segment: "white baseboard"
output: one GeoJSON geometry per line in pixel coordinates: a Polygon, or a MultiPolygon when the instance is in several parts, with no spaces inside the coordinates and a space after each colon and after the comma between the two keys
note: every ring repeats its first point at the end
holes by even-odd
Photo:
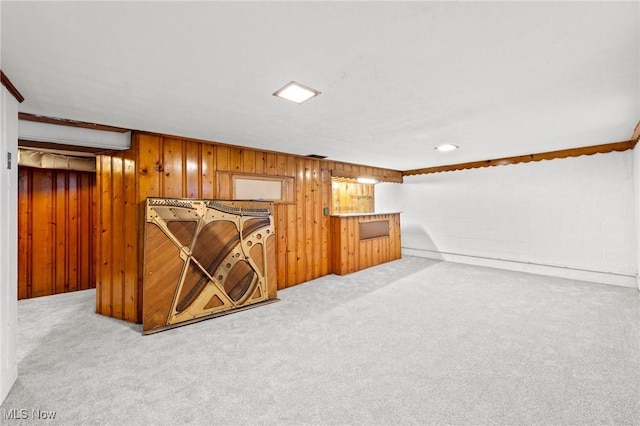
{"type": "Polygon", "coordinates": [[[459,254],[439,252],[435,251],[402,247],[402,254],[404,255],[428,258],[466,264],[523,272],[590,282],[640,289],[640,277],[637,276],[585,270],[572,268],[528,263],[522,262],[488,258],[459,254]]]}

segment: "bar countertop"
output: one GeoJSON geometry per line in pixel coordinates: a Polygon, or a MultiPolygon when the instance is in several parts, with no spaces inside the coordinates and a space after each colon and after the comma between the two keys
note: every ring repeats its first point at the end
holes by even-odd
{"type": "Polygon", "coordinates": [[[395,212],[380,212],[358,213],[354,213],[332,214],[329,216],[334,217],[349,217],[366,216],[385,215],[398,214],[402,212],[397,211],[395,212]]]}

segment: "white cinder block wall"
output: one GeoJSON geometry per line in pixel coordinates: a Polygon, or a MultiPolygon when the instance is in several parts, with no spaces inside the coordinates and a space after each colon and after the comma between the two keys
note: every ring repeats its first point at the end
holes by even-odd
{"type": "Polygon", "coordinates": [[[0,280],[0,403],[5,399],[17,377],[17,177],[17,150],[18,102],[4,87],[0,86],[0,257],[0,272],[2,276],[0,280]],[[7,152],[12,154],[12,167],[8,170],[7,163],[7,152]]]}
{"type": "Polygon", "coordinates": [[[402,239],[403,254],[419,256],[624,286],[636,286],[637,263],[636,198],[634,194],[634,151],[580,157],[406,177],[404,184],[376,184],[376,210],[381,211],[401,211],[402,239]]]}
{"type": "Polygon", "coordinates": [[[633,152],[634,174],[634,194],[635,202],[636,240],[636,279],[638,290],[640,290],[640,145],[637,145],[633,152]]]}

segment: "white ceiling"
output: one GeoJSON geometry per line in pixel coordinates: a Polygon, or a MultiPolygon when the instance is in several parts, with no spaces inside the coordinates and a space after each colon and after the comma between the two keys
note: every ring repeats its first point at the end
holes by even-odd
{"type": "Polygon", "coordinates": [[[299,154],[323,154],[332,159],[403,170],[628,140],[640,116],[640,2],[511,2],[352,2],[10,2],[1,2],[1,67],[27,100],[19,108],[23,112],[150,131],[299,154]],[[323,92],[319,97],[299,106],[273,97],[272,93],[292,79],[323,92]],[[460,150],[446,154],[435,151],[434,146],[444,143],[459,144],[460,150]]]}

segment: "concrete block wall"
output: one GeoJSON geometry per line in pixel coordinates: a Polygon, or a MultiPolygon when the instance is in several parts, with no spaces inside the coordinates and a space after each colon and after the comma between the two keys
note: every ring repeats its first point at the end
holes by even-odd
{"type": "Polygon", "coordinates": [[[635,231],[636,243],[636,284],[639,291],[640,289],[640,145],[636,145],[636,147],[633,151],[634,187],[635,211],[636,233],[635,231]]]}
{"type": "Polygon", "coordinates": [[[625,286],[636,286],[637,259],[636,203],[634,195],[634,170],[633,151],[554,160],[407,177],[403,185],[381,184],[376,185],[376,210],[401,210],[402,238],[403,253],[446,260],[625,286]]]}

